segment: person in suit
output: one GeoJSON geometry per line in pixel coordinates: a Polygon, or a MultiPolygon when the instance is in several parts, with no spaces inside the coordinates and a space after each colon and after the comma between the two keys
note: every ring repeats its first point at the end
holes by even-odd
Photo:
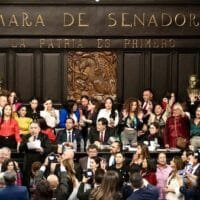
{"type": "Polygon", "coordinates": [[[139,172],[134,172],[136,173],[131,174],[130,178],[131,184],[134,190],[132,194],[126,199],[129,200],[135,200],[133,199],[142,200],[150,200],[148,199],[154,200],[158,200],[159,196],[159,192],[157,188],[156,187],[149,184],[145,185],[142,176],[139,172]]]}
{"type": "Polygon", "coordinates": [[[109,137],[114,136],[113,129],[112,129],[108,127],[108,123],[107,119],[102,117],[103,118],[99,118],[97,122],[96,127],[95,129],[91,129],[89,135],[89,140],[91,144],[96,143],[97,145],[101,144],[106,145],[104,144],[108,144],[109,137]]]}
{"type": "Polygon", "coordinates": [[[41,130],[38,122],[32,122],[30,125],[30,133],[24,137],[22,142],[19,148],[20,152],[25,152],[23,168],[24,176],[24,184],[27,186],[29,186],[31,170],[31,166],[33,162],[38,161],[39,161],[43,162],[44,158],[51,152],[51,144],[46,134],[41,133],[41,130]],[[29,145],[31,143],[38,140],[40,141],[40,146],[36,148],[30,148],[29,145]]]}
{"type": "Polygon", "coordinates": [[[110,147],[110,156],[107,161],[108,161],[108,165],[109,167],[116,164],[115,161],[115,157],[117,153],[122,152],[122,142],[120,141],[116,141],[112,143],[110,147]]]}
{"type": "Polygon", "coordinates": [[[29,196],[27,188],[23,186],[19,186],[15,185],[16,177],[16,173],[13,171],[6,171],[3,176],[4,178],[5,183],[6,187],[2,189],[0,189],[0,199],[3,200],[28,200],[29,198],[29,196]]]}
{"type": "Polygon", "coordinates": [[[66,121],[66,128],[64,130],[60,130],[57,135],[57,139],[56,139],[58,146],[58,152],[61,153],[60,150],[61,146],[66,146],[76,150],[76,148],[80,146],[81,138],[82,138],[78,129],[74,129],[75,123],[74,119],[72,118],[67,118],[66,121]],[[75,141],[76,143],[76,145],[78,146],[75,146],[75,141]]]}
{"type": "Polygon", "coordinates": [[[98,156],[98,147],[94,144],[90,144],[87,148],[87,156],[83,157],[79,159],[79,163],[83,171],[89,169],[90,167],[90,158],[98,156]]]}

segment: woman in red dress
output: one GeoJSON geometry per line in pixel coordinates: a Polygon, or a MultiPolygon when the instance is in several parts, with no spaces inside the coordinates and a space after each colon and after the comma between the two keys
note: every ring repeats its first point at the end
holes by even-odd
{"type": "Polygon", "coordinates": [[[5,146],[10,148],[13,149],[17,146],[17,150],[19,146],[21,141],[19,127],[17,122],[12,116],[12,109],[11,105],[6,104],[2,111],[2,116],[0,120],[0,147],[1,147],[5,146]]]}
{"type": "Polygon", "coordinates": [[[184,112],[182,107],[180,103],[175,103],[173,106],[172,110],[172,114],[167,120],[164,132],[164,140],[165,148],[171,148],[169,147],[175,148],[177,144],[177,138],[180,137],[185,138],[188,142],[189,138],[189,119],[184,112]]]}

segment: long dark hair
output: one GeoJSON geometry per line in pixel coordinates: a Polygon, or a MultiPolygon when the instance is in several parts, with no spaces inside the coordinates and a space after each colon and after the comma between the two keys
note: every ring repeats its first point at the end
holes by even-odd
{"type": "Polygon", "coordinates": [[[91,198],[89,199],[100,200],[104,200],[108,199],[111,200],[115,200],[116,193],[118,192],[119,188],[119,176],[117,172],[110,170],[111,171],[107,171],[104,176],[101,184],[97,189],[95,188],[91,193],[91,198]]]}
{"type": "Polygon", "coordinates": [[[125,101],[124,105],[124,109],[126,110],[129,115],[131,111],[131,109],[132,103],[136,102],[137,106],[135,113],[136,117],[140,109],[139,102],[139,100],[135,98],[131,98],[133,97],[129,98],[125,101]]]}
{"type": "Polygon", "coordinates": [[[68,101],[64,104],[66,105],[64,106],[68,113],[68,115],[72,114],[73,112],[73,106],[78,103],[76,101],[71,99],[72,100],[66,100],[68,101]]]}
{"type": "Polygon", "coordinates": [[[6,159],[2,164],[2,172],[8,171],[7,170],[7,166],[8,168],[9,163],[13,163],[14,171],[17,172],[18,170],[17,166],[14,160],[12,159],[6,159]]]}
{"type": "Polygon", "coordinates": [[[112,102],[112,105],[110,117],[111,118],[115,119],[116,115],[114,103],[114,101],[111,97],[107,97],[105,100],[105,103],[108,99],[109,100],[112,102]]]}
{"type": "Polygon", "coordinates": [[[41,130],[45,130],[49,128],[50,128],[47,124],[45,119],[41,117],[41,119],[40,117],[37,121],[41,129],[41,130]]]}
{"type": "Polygon", "coordinates": [[[8,105],[11,109],[11,114],[10,119],[14,118],[12,116],[12,106],[10,104],[6,104],[3,108],[2,110],[2,114],[0,122],[0,129],[1,127],[4,122],[5,113],[5,109],[8,105]]]}

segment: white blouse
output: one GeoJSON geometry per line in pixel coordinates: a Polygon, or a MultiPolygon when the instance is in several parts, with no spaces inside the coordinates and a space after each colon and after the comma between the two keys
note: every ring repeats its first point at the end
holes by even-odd
{"type": "Polygon", "coordinates": [[[176,177],[172,178],[171,179],[172,175],[171,174],[168,178],[167,182],[167,186],[169,186],[169,187],[174,189],[175,190],[175,194],[174,192],[167,192],[166,195],[166,200],[184,200],[184,196],[180,193],[180,186],[178,181],[176,177]]]}
{"type": "Polygon", "coordinates": [[[40,116],[44,118],[46,122],[49,127],[54,128],[58,125],[56,124],[59,124],[59,110],[55,109],[54,108],[51,112],[47,111],[43,110],[45,111],[40,111],[40,116]],[[52,113],[53,111],[54,113],[52,113]],[[55,117],[54,114],[55,113],[55,117]]]}
{"type": "MultiPolygon", "coordinates": [[[[102,117],[107,119],[108,121],[108,125],[110,123],[112,119],[110,118],[111,110],[108,110],[104,108],[105,109],[100,109],[100,110],[97,117],[97,122],[98,120],[98,119],[102,118],[102,117]]],[[[119,114],[117,110],[115,110],[115,115],[114,124],[115,128],[118,124],[119,122],[119,114]]]]}

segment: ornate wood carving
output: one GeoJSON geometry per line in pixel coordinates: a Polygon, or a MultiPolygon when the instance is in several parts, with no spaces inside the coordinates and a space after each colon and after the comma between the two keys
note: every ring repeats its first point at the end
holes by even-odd
{"type": "Polygon", "coordinates": [[[117,87],[117,58],[116,54],[112,52],[105,51],[103,52],[70,52],[67,56],[67,61],[68,65],[67,72],[67,93],[68,99],[79,99],[83,95],[87,95],[91,97],[94,97],[100,100],[106,99],[104,97],[110,96],[116,99],[117,87]]]}

